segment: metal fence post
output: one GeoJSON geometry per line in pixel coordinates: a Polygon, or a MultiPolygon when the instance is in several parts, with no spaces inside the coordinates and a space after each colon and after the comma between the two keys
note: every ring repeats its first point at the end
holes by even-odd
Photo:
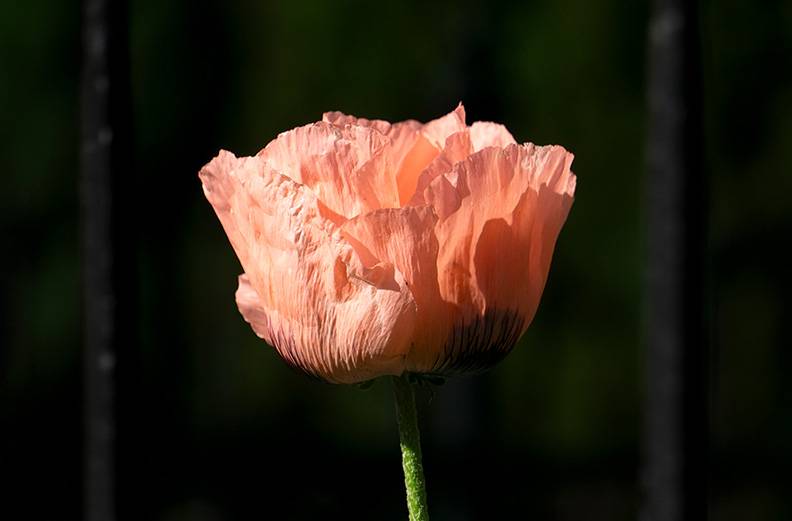
{"type": "Polygon", "coordinates": [[[699,48],[696,3],[682,0],[654,0],[649,29],[649,113],[647,202],[648,206],[648,253],[646,283],[647,313],[647,393],[645,422],[644,501],[642,519],[648,521],[705,520],[707,515],[706,455],[707,447],[706,365],[707,351],[704,304],[704,260],[706,232],[706,184],[701,157],[699,48]]]}
{"type": "MultiPolygon", "coordinates": [[[[118,205],[118,187],[119,137],[127,131],[119,127],[113,106],[119,87],[115,70],[128,65],[126,58],[126,27],[118,28],[119,24],[125,24],[125,3],[121,0],[83,0],[82,5],[82,35],[80,181],[83,286],[84,368],[84,518],[88,521],[112,521],[116,518],[115,463],[116,432],[115,381],[118,340],[118,307],[117,288],[119,277],[115,230],[118,205]]],[[[128,71],[122,71],[122,79],[128,75],[128,71]]],[[[125,93],[126,85],[121,85],[120,90],[125,93]]]]}

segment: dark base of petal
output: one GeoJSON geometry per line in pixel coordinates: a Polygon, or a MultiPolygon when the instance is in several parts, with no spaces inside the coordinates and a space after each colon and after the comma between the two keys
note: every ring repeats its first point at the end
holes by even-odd
{"type": "Polygon", "coordinates": [[[503,309],[489,309],[481,316],[473,317],[454,327],[448,339],[441,355],[431,373],[441,375],[451,375],[485,371],[500,362],[512,349],[519,339],[524,330],[525,318],[515,310],[503,309]]]}

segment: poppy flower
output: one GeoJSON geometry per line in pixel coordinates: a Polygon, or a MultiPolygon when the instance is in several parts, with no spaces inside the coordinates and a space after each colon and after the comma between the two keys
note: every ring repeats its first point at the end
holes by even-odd
{"type": "Polygon", "coordinates": [[[320,121],[282,133],[254,157],[238,157],[224,150],[199,171],[205,194],[214,209],[243,268],[235,298],[240,311],[257,335],[274,347],[285,361],[309,374],[332,383],[356,383],[379,376],[409,373],[449,375],[487,369],[507,355],[533,320],[544,288],[556,240],[572,204],[576,179],[570,168],[574,156],[562,147],[518,144],[504,126],[486,121],[467,125],[461,103],[452,113],[423,125],[413,120],[393,124],[330,112],[320,121]]]}

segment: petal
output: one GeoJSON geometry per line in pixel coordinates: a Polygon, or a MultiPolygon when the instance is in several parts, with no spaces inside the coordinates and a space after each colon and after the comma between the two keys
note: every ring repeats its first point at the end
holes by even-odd
{"type": "Polygon", "coordinates": [[[200,171],[205,191],[234,247],[245,271],[237,295],[240,310],[259,336],[275,347],[285,360],[308,373],[331,382],[358,382],[383,374],[400,374],[403,370],[415,319],[415,303],[402,275],[389,262],[365,267],[354,248],[342,238],[337,226],[322,214],[321,206],[315,196],[302,185],[271,170],[266,162],[257,157],[239,159],[224,151],[200,171]]]}
{"type": "MultiPolygon", "coordinates": [[[[420,174],[417,180],[417,186],[408,204],[412,206],[424,205],[430,203],[424,197],[424,189],[436,178],[444,174],[452,172],[453,166],[457,163],[466,159],[473,151],[469,132],[465,129],[464,131],[453,134],[447,138],[444,148],[420,174]]],[[[453,182],[454,178],[449,178],[449,181],[453,182]]]]}
{"type": "Polygon", "coordinates": [[[465,121],[465,112],[463,104],[459,103],[456,109],[450,113],[442,117],[432,121],[423,126],[421,132],[426,139],[440,151],[445,147],[446,139],[450,136],[456,133],[466,131],[467,127],[465,121]]]}
{"type": "Polygon", "coordinates": [[[416,305],[416,322],[410,351],[407,358],[407,370],[415,372],[431,372],[440,358],[449,326],[456,312],[455,307],[443,301],[439,290],[437,264],[439,246],[434,227],[438,220],[430,206],[380,210],[359,216],[344,223],[342,229],[346,239],[360,249],[364,249],[360,256],[369,262],[391,262],[402,275],[410,289],[416,305]]]}
{"type": "Polygon", "coordinates": [[[347,218],[379,208],[398,206],[399,200],[398,190],[387,151],[390,144],[390,139],[374,128],[354,125],[341,126],[324,122],[320,122],[291,130],[281,134],[258,154],[271,168],[308,187],[332,211],[347,218]]]}
{"type": "Polygon", "coordinates": [[[343,127],[349,125],[354,125],[373,128],[386,136],[391,127],[389,122],[382,120],[371,120],[364,118],[359,118],[336,111],[323,113],[322,121],[336,126],[343,127]]]}
{"type": "Polygon", "coordinates": [[[400,206],[404,206],[408,202],[415,192],[420,174],[423,170],[439,153],[438,149],[429,143],[424,137],[419,135],[410,151],[406,155],[396,175],[400,206]]]}
{"type": "Polygon", "coordinates": [[[454,111],[422,126],[413,146],[404,158],[397,176],[400,205],[417,205],[424,204],[419,200],[415,200],[415,194],[421,191],[428,181],[422,173],[440,154],[448,145],[449,139],[456,134],[467,134],[464,106],[460,103],[454,111]],[[424,180],[420,180],[423,175],[424,180]]]}
{"type": "Polygon", "coordinates": [[[409,120],[393,124],[383,120],[370,120],[363,118],[358,118],[338,112],[328,112],[323,115],[323,121],[342,127],[346,125],[356,125],[374,128],[390,139],[390,144],[386,152],[389,158],[389,163],[396,181],[399,198],[399,206],[403,206],[415,192],[418,175],[438,154],[438,148],[430,143],[421,133],[422,124],[414,120],[409,120]]]}
{"type": "Polygon", "coordinates": [[[272,327],[265,308],[264,308],[256,291],[253,287],[247,275],[243,274],[238,278],[239,285],[235,295],[238,307],[245,320],[249,323],[256,334],[261,338],[269,342],[274,336],[272,327]]]}
{"type": "Polygon", "coordinates": [[[233,200],[239,197],[238,188],[239,180],[229,174],[238,168],[244,168],[248,158],[238,158],[231,152],[221,150],[218,155],[202,168],[199,174],[205,196],[212,206],[220,219],[227,236],[234,250],[243,266],[249,263],[247,237],[252,233],[250,229],[242,230],[234,224],[231,216],[233,200]]]}
{"type": "Polygon", "coordinates": [[[388,157],[390,166],[395,175],[399,204],[391,206],[420,205],[422,201],[413,199],[416,193],[420,193],[430,180],[440,174],[449,171],[452,164],[465,157],[473,151],[465,120],[465,112],[461,102],[453,112],[423,125],[413,120],[392,124],[382,120],[370,120],[347,115],[340,112],[328,112],[323,115],[323,121],[342,128],[348,125],[356,125],[375,129],[390,139],[390,143],[385,153],[388,157]],[[447,151],[445,157],[440,153],[447,151]],[[430,172],[424,173],[428,167],[430,172]],[[465,144],[461,147],[463,139],[465,144]]]}
{"type": "Polygon", "coordinates": [[[436,178],[424,191],[424,197],[433,204],[439,217],[436,230],[440,246],[438,257],[439,288],[443,300],[459,305],[460,314],[446,345],[447,362],[442,371],[467,371],[477,364],[484,366],[498,360],[508,352],[533,318],[545,283],[556,238],[571,206],[576,181],[570,170],[573,155],[558,146],[538,147],[510,145],[504,149],[486,148],[456,165],[451,173],[436,178]]]}
{"type": "Polygon", "coordinates": [[[485,122],[477,121],[472,124],[470,128],[470,135],[474,151],[478,151],[484,148],[492,146],[503,148],[511,144],[516,144],[515,140],[509,131],[503,125],[490,122],[485,122]]]}

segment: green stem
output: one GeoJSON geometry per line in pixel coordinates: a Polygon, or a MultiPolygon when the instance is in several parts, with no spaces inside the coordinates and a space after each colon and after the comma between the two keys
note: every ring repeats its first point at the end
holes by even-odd
{"type": "Polygon", "coordinates": [[[410,521],[429,521],[428,511],[419,432],[413,386],[408,379],[407,373],[399,377],[393,377],[394,391],[399,429],[403,468],[404,473],[408,508],[410,521]]]}

